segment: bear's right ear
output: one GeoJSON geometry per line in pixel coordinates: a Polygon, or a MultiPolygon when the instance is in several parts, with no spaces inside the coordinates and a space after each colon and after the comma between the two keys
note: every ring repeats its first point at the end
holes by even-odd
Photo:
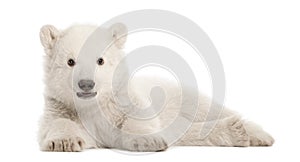
{"type": "Polygon", "coordinates": [[[51,49],[54,45],[57,40],[57,39],[59,35],[59,30],[57,30],[54,26],[50,25],[46,25],[42,27],[40,31],[40,37],[41,43],[44,47],[46,49],[51,49]]]}
{"type": "Polygon", "coordinates": [[[120,23],[116,23],[116,24],[111,25],[110,30],[112,35],[111,36],[113,37],[114,43],[116,46],[117,47],[121,49],[124,45],[126,41],[127,36],[127,32],[128,32],[127,28],[124,24],[120,23]]]}

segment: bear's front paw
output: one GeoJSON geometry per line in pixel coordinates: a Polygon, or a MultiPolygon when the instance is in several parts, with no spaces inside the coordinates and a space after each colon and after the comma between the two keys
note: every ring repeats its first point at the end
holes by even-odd
{"type": "Polygon", "coordinates": [[[130,151],[148,152],[154,152],[163,151],[167,149],[168,147],[167,143],[165,141],[162,137],[153,137],[149,136],[151,137],[138,137],[130,141],[126,144],[126,149],[130,151]]]}
{"type": "Polygon", "coordinates": [[[48,151],[65,152],[78,152],[83,150],[85,143],[83,139],[79,137],[66,137],[64,138],[55,138],[47,140],[45,142],[42,148],[42,151],[48,151]]]}

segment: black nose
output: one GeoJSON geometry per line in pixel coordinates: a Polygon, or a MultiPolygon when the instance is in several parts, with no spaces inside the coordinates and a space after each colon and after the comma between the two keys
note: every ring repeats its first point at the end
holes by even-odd
{"type": "Polygon", "coordinates": [[[95,85],[95,82],[92,80],[80,80],[78,83],[79,88],[85,91],[89,91],[93,89],[95,85]]]}

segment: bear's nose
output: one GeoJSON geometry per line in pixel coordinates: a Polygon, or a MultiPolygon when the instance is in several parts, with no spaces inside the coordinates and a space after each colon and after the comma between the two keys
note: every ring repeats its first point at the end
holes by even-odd
{"type": "Polygon", "coordinates": [[[89,91],[93,89],[95,85],[95,82],[92,80],[80,80],[78,83],[79,88],[85,91],[89,91]]]}

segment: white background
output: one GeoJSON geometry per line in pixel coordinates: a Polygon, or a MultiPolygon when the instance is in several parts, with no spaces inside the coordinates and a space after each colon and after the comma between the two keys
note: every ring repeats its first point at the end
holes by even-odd
{"type": "Polygon", "coordinates": [[[105,161],[112,160],[143,161],[172,160],[185,161],[189,160],[198,161],[226,161],[233,160],[252,161],[257,160],[261,161],[282,160],[295,161],[299,160],[298,149],[300,133],[299,128],[300,119],[299,115],[300,71],[300,2],[288,0],[276,1],[257,0],[247,1],[235,0],[219,1],[213,0],[194,3],[185,0],[180,3],[172,1],[152,0],[147,2],[137,1],[117,1],[109,0],[92,2],[87,0],[81,2],[56,0],[46,1],[12,1],[0,1],[0,18],[1,22],[0,33],[0,72],[1,76],[0,95],[0,130],[0,161],[27,160],[52,161],[63,160],[86,161],[105,161]],[[189,18],[198,24],[209,36],[217,48],[224,65],[226,80],[226,105],[238,111],[248,118],[262,125],[276,140],[274,146],[266,148],[237,148],[203,147],[180,147],[172,148],[164,152],[142,156],[128,155],[109,150],[91,150],[78,153],[48,153],[40,152],[36,140],[36,134],[38,126],[38,121],[43,109],[43,71],[42,66],[44,53],[39,41],[39,30],[42,25],[52,24],[61,29],[65,28],[75,23],[83,23],[100,24],[109,19],[120,14],[139,9],[163,9],[176,12],[189,18]]]}

